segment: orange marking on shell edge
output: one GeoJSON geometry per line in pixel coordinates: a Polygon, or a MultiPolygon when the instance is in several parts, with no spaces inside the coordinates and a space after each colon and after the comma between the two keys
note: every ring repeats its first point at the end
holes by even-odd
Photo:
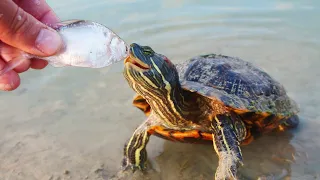
{"type": "Polygon", "coordinates": [[[254,138],[251,134],[251,133],[250,129],[247,129],[247,133],[245,139],[243,141],[242,140],[240,144],[243,145],[247,145],[251,143],[254,139],[254,138]]]}
{"type": "Polygon", "coordinates": [[[278,127],[279,132],[280,131],[285,131],[286,128],[284,127],[286,126],[280,125],[278,127]]]}
{"type": "MultiPolygon", "coordinates": [[[[200,132],[197,130],[189,130],[185,131],[171,130],[167,130],[160,126],[152,126],[148,131],[149,134],[158,134],[168,139],[168,140],[176,142],[176,141],[180,142],[184,142],[186,140],[183,138],[193,138],[198,139],[206,141],[211,141],[213,140],[212,133],[200,132]],[[201,139],[200,139],[200,135],[198,134],[201,134],[201,139]]],[[[248,133],[245,139],[239,144],[243,145],[247,145],[251,143],[254,139],[254,137],[252,136],[250,131],[246,132],[248,133]]]]}
{"type": "Polygon", "coordinates": [[[229,111],[234,111],[235,113],[240,115],[245,113],[249,112],[249,111],[245,109],[241,109],[229,108],[229,111]]]}
{"type": "Polygon", "coordinates": [[[249,125],[252,125],[254,123],[252,121],[248,120],[244,120],[245,123],[249,125]]]}
{"type": "Polygon", "coordinates": [[[279,124],[279,123],[283,118],[283,116],[277,116],[272,119],[272,123],[265,124],[267,123],[263,122],[266,119],[264,118],[268,118],[269,115],[265,115],[267,116],[262,116],[259,118],[260,119],[254,122],[259,128],[261,128],[262,133],[263,132],[268,132],[272,130],[277,128],[279,124]]]}
{"type": "Polygon", "coordinates": [[[247,138],[240,143],[242,145],[248,145],[255,139],[253,138],[255,137],[251,136],[247,138]]]}
{"type": "Polygon", "coordinates": [[[149,116],[151,111],[151,107],[150,106],[146,101],[141,95],[137,95],[135,97],[134,96],[133,105],[145,113],[146,116],[149,116]]]}
{"type": "Polygon", "coordinates": [[[153,134],[158,134],[172,141],[178,141],[182,142],[186,140],[183,138],[191,138],[208,141],[212,141],[212,134],[210,133],[201,132],[198,130],[188,130],[184,131],[174,130],[167,130],[160,126],[153,126],[152,128],[148,130],[148,133],[153,134]]]}
{"type": "Polygon", "coordinates": [[[150,115],[151,111],[145,111],[145,115],[148,117],[150,115]]]}
{"type": "Polygon", "coordinates": [[[143,103],[136,103],[135,101],[134,106],[136,107],[142,110],[142,111],[146,111],[148,109],[148,105],[147,105],[143,103]]]}

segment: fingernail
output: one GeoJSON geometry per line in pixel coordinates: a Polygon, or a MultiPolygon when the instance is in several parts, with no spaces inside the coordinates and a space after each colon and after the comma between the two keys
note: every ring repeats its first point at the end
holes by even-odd
{"type": "Polygon", "coordinates": [[[42,52],[47,55],[51,55],[57,52],[60,48],[62,44],[62,40],[58,33],[54,31],[46,29],[41,29],[40,32],[37,37],[35,44],[36,48],[42,52]]]}

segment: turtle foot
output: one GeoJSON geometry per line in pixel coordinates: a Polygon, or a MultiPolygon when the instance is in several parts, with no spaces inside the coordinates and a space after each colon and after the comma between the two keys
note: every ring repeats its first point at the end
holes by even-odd
{"type": "Polygon", "coordinates": [[[139,171],[144,172],[152,169],[152,164],[147,160],[141,161],[138,163],[137,164],[133,163],[132,162],[130,158],[124,157],[122,161],[121,168],[121,170],[126,171],[133,171],[131,172],[139,171]]]}
{"type": "Polygon", "coordinates": [[[137,166],[131,163],[126,159],[128,158],[123,158],[122,164],[120,169],[117,173],[117,174],[110,178],[110,180],[126,180],[131,178],[129,177],[131,177],[135,174],[136,170],[137,170],[141,169],[137,166]]]}
{"type": "Polygon", "coordinates": [[[243,164],[241,160],[237,157],[236,153],[233,152],[229,153],[224,152],[220,152],[219,157],[219,165],[216,171],[215,176],[215,180],[237,180],[239,179],[237,175],[237,173],[239,166],[243,164]]]}
{"type": "Polygon", "coordinates": [[[122,163],[121,170],[126,171],[130,171],[135,172],[137,170],[143,171],[146,170],[146,166],[145,164],[147,163],[137,165],[130,162],[130,160],[128,158],[124,157],[122,161],[122,163]]]}

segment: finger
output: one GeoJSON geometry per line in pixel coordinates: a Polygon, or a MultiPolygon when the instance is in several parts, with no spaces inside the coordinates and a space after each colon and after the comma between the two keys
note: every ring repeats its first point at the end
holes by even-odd
{"type": "Polygon", "coordinates": [[[10,60],[7,64],[9,65],[7,66],[12,66],[14,64],[18,63],[20,64],[16,66],[13,70],[18,73],[21,73],[27,71],[30,67],[31,61],[28,59],[21,60],[19,59],[15,59],[11,61],[10,60]]]}
{"type": "Polygon", "coordinates": [[[30,60],[21,56],[21,51],[18,49],[3,43],[0,43],[0,54],[2,58],[7,64],[9,67],[14,67],[14,69],[17,73],[21,73],[29,69],[31,64],[30,60]]]}
{"type": "MultiPolygon", "coordinates": [[[[7,91],[11,91],[17,88],[20,84],[20,78],[18,74],[14,71],[12,70],[1,76],[0,77],[0,90],[7,91]]],[[[1,58],[0,60],[0,70],[2,70],[6,65],[6,64],[1,58]]]]}
{"type": "Polygon", "coordinates": [[[54,54],[59,51],[62,46],[62,40],[58,33],[52,29],[42,23],[26,12],[22,9],[17,6],[12,0],[0,0],[0,8],[2,11],[1,13],[2,15],[0,19],[0,40],[12,46],[23,50],[29,53],[40,56],[49,56],[54,54]]]}
{"type": "Polygon", "coordinates": [[[35,1],[29,0],[14,0],[15,3],[20,7],[33,16],[37,19],[46,24],[50,26],[52,24],[59,22],[59,19],[50,7],[46,2],[45,0],[33,0],[35,1]]]}
{"type": "Polygon", "coordinates": [[[48,62],[44,60],[40,59],[33,59],[32,58],[30,67],[33,69],[41,69],[45,68],[48,64],[48,62]]]}

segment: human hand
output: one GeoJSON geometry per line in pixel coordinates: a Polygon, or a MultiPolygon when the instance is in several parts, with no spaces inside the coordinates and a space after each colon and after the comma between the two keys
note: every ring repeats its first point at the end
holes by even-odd
{"type": "MultiPolygon", "coordinates": [[[[1,47],[9,45],[11,47],[20,49],[28,53],[42,57],[52,55],[59,51],[62,46],[62,41],[58,33],[45,24],[56,24],[59,20],[53,11],[44,0],[0,0],[0,71],[15,57],[10,56],[10,54],[5,54],[1,53],[1,47]]],[[[20,84],[20,80],[19,73],[27,71],[30,67],[34,69],[42,69],[48,65],[47,61],[39,59],[25,60],[18,66],[0,77],[0,90],[10,91],[16,89],[20,84]]]]}

